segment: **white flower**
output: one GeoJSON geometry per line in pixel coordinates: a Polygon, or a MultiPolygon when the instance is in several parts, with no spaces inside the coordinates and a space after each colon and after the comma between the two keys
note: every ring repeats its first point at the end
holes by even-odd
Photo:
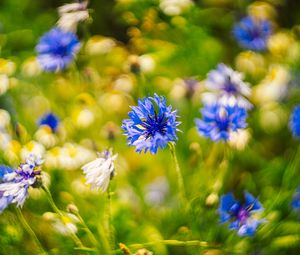
{"type": "Polygon", "coordinates": [[[205,104],[214,104],[217,102],[223,105],[228,105],[232,106],[236,104],[241,107],[248,109],[252,109],[252,104],[248,101],[247,97],[251,96],[251,89],[247,83],[243,81],[243,74],[235,71],[229,67],[223,64],[219,64],[216,69],[209,72],[208,77],[206,81],[206,86],[209,92],[203,93],[202,98],[205,104]]]}
{"type": "Polygon", "coordinates": [[[45,147],[41,144],[37,142],[32,140],[33,141],[28,142],[27,144],[23,146],[20,153],[22,160],[26,160],[30,155],[33,155],[40,158],[43,157],[43,156],[45,152],[45,147]]]}
{"type": "MultiPolygon", "coordinates": [[[[0,184],[0,192],[3,192],[3,197],[13,198],[12,199],[10,203],[17,203],[18,208],[19,207],[22,207],[25,201],[28,196],[28,186],[33,184],[31,179],[27,182],[28,181],[12,182],[5,182],[0,184]]],[[[14,177],[16,177],[16,173],[11,173],[9,174],[5,174],[10,176],[10,179],[14,177]]]]}
{"type": "Polygon", "coordinates": [[[60,151],[59,160],[59,168],[66,170],[75,170],[79,168],[83,164],[87,163],[95,157],[95,153],[92,151],[84,147],[77,144],[70,143],[66,143],[61,149],[60,151]]]}
{"type": "Polygon", "coordinates": [[[263,105],[271,102],[278,101],[285,97],[287,94],[288,89],[288,85],[291,80],[291,76],[289,72],[284,66],[278,65],[272,65],[269,70],[266,76],[261,82],[261,83],[254,88],[254,100],[263,105]]]}
{"type": "Polygon", "coordinates": [[[5,111],[7,110],[0,109],[0,129],[5,130],[6,130],[9,125],[10,125],[11,118],[9,112],[5,111]]]}
{"type": "Polygon", "coordinates": [[[4,74],[0,74],[0,95],[6,94],[4,93],[8,90],[9,86],[9,80],[8,76],[4,74]]]}
{"type": "Polygon", "coordinates": [[[88,1],[83,1],[85,2],[68,4],[62,6],[58,8],[58,10],[60,17],[57,23],[57,26],[62,29],[66,31],[76,32],[77,28],[77,24],[82,21],[87,20],[89,17],[89,11],[88,13],[87,7],[88,1]]]}
{"type": "Polygon", "coordinates": [[[114,165],[114,161],[117,157],[117,154],[113,155],[112,154],[112,150],[110,149],[111,150],[106,150],[100,154],[98,158],[91,162],[86,164],[82,167],[82,169],[86,177],[87,182],[86,183],[91,185],[92,188],[98,190],[100,189],[101,192],[105,192],[107,190],[109,183],[110,179],[113,177],[115,168],[114,165]]]}
{"type": "Polygon", "coordinates": [[[34,136],[36,140],[42,144],[47,148],[54,147],[58,140],[57,137],[52,131],[50,127],[45,125],[42,125],[37,131],[34,136]]]}
{"type": "Polygon", "coordinates": [[[54,229],[59,233],[65,236],[67,236],[72,235],[77,233],[78,229],[76,225],[79,221],[78,217],[76,215],[69,213],[64,213],[63,216],[60,216],[55,213],[47,212],[43,214],[44,219],[45,219],[51,222],[54,229]]]}
{"type": "Polygon", "coordinates": [[[192,6],[193,2],[190,0],[160,0],[160,7],[165,14],[170,16],[174,16],[179,15],[185,10],[191,6],[192,6]]]}

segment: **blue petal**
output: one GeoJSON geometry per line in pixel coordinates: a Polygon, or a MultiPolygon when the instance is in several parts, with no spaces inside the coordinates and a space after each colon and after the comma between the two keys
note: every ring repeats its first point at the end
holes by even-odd
{"type": "Polygon", "coordinates": [[[222,211],[226,212],[230,212],[233,206],[239,203],[238,202],[237,199],[236,201],[232,193],[229,193],[225,195],[222,195],[220,201],[220,205],[219,210],[222,211]]]}
{"type": "Polygon", "coordinates": [[[250,211],[260,210],[263,209],[263,208],[260,202],[249,193],[246,191],[244,192],[245,198],[245,205],[246,207],[251,209],[250,211]]]}
{"type": "Polygon", "coordinates": [[[5,174],[10,173],[14,171],[14,169],[8,166],[2,165],[0,165],[0,178],[3,178],[5,174]]]}

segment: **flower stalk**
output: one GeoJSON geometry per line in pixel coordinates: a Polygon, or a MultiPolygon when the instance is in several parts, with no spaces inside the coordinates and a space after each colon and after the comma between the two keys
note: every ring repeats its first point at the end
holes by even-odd
{"type": "Polygon", "coordinates": [[[177,176],[178,190],[179,188],[180,199],[183,205],[185,205],[187,201],[186,196],[186,195],[183,178],[181,170],[177,159],[175,147],[175,143],[169,143],[169,145],[171,153],[175,168],[175,171],[177,176]]]}
{"type": "Polygon", "coordinates": [[[43,249],[42,245],[39,240],[35,233],[28,223],[23,214],[20,208],[18,207],[16,207],[16,212],[19,219],[24,228],[35,242],[41,252],[41,254],[47,255],[47,252],[43,249]]]}
{"type": "MultiPolygon", "coordinates": [[[[54,201],[50,191],[49,190],[45,185],[42,185],[42,188],[45,192],[47,196],[49,203],[54,211],[61,217],[63,217],[64,216],[60,209],[57,207],[54,201]]],[[[76,245],[81,248],[84,247],[84,246],[79,238],[78,238],[76,234],[71,234],[71,237],[76,245]]]]}

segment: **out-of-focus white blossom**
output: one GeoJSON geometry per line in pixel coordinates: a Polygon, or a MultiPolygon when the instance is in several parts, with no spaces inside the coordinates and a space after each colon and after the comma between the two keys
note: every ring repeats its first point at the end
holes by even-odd
{"type": "Polygon", "coordinates": [[[70,170],[74,170],[78,169],[84,164],[90,161],[95,157],[95,153],[92,151],[80,145],[71,143],[67,143],[60,147],[55,147],[45,153],[45,165],[46,167],[51,169],[70,170]]]}
{"type": "Polygon", "coordinates": [[[87,20],[89,17],[89,13],[87,9],[88,1],[82,1],[84,2],[73,3],[64,5],[58,8],[59,15],[60,17],[57,23],[57,26],[62,29],[66,31],[76,32],[78,23],[87,20]]]}
{"type": "Polygon", "coordinates": [[[131,76],[129,75],[120,75],[114,82],[114,88],[117,90],[123,91],[129,93],[132,91],[133,87],[133,80],[131,76]]]}
{"type": "Polygon", "coordinates": [[[179,15],[194,4],[193,3],[191,0],[160,0],[160,8],[166,15],[173,16],[179,15]]]}
{"type": "Polygon", "coordinates": [[[287,90],[287,86],[291,78],[290,74],[286,68],[280,65],[275,65],[271,66],[267,75],[266,76],[259,85],[256,86],[253,90],[253,100],[260,104],[265,104],[270,102],[275,101],[281,100],[285,95],[286,97],[287,90]]]}
{"type": "Polygon", "coordinates": [[[141,72],[144,73],[148,73],[153,71],[155,67],[155,62],[152,56],[144,54],[146,55],[143,55],[139,56],[139,60],[141,72]]]}
{"type": "Polygon", "coordinates": [[[9,113],[6,110],[0,109],[0,129],[5,129],[9,126],[11,118],[9,113]]]}
{"type": "Polygon", "coordinates": [[[42,158],[45,152],[45,148],[42,144],[32,140],[23,146],[20,152],[20,155],[22,160],[26,160],[30,155],[33,155],[37,157],[41,157],[42,158]]]}
{"type": "Polygon", "coordinates": [[[9,80],[8,76],[4,74],[0,74],[0,95],[1,95],[5,94],[9,87],[9,80]]]}
{"type": "Polygon", "coordinates": [[[247,129],[241,129],[236,132],[234,132],[230,133],[229,141],[228,142],[230,146],[238,150],[244,150],[249,141],[251,136],[249,130],[247,129]]]}
{"type": "Polygon", "coordinates": [[[61,148],[59,158],[59,168],[66,170],[75,170],[87,162],[88,162],[94,158],[95,154],[94,152],[79,145],[70,143],[67,143],[61,148]]]}
{"type": "Polygon", "coordinates": [[[57,137],[52,131],[50,127],[46,126],[40,126],[40,127],[35,134],[35,139],[42,144],[47,148],[49,148],[55,146],[57,142],[57,137]]]}
{"type": "Polygon", "coordinates": [[[95,120],[95,116],[93,112],[89,109],[85,108],[87,109],[83,109],[75,113],[74,120],[75,118],[75,123],[78,128],[86,128],[90,126],[95,120]]]}
{"type": "Polygon", "coordinates": [[[111,38],[99,36],[92,36],[87,42],[85,48],[86,51],[88,55],[96,55],[105,54],[111,52],[112,49],[116,46],[116,42],[111,38]]]}
{"type": "Polygon", "coordinates": [[[9,76],[13,74],[14,73],[16,69],[16,65],[13,61],[6,59],[0,58],[0,74],[4,74],[9,76]]]}
{"type": "Polygon", "coordinates": [[[125,63],[125,67],[126,71],[130,71],[134,73],[148,73],[152,72],[155,68],[156,64],[154,59],[151,55],[147,54],[145,54],[140,56],[136,55],[130,55],[128,58],[127,62],[125,63]]]}
{"type": "Polygon", "coordinates": [[[42,71],[40,66],[36,58],[37,57],[31,57],[27,59],[26,59],[22,65],[21,70],[22,70],[22,74],[28,77],[33,77],[39,75],[41,72],[42,71]]]}
{"type": "Polygon", "coordinates": [[[59,233],[65,236],[76,234],[78,230],[77,225],[80,221],[77,216],[71,213],[64,213],[64,215],[62,216],[60,216],[55,213],[49,212],[47,212],[43,214],[43,218],[46,220],[50,221],[54,229],[59,233]]]}

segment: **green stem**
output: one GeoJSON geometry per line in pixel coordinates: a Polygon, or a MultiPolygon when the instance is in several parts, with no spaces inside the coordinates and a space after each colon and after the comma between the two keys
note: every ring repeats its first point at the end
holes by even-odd
{"type": "Polygon", "coordinates": [[[20,221],[25,229],[35,242],[39,249],[40,249],[41,253],[46,255],[47,253],[43,248],[40,242],[35,233],[26,220],[23,215],[22,212],[19,207],[16,207],[16,209],[17,215],[20,221]]]}
{"type": "Polygon", "coordinates": [[[175,148],[175,144],[173,143],[169,143],[169,145],[173,161],[175,166],[175,170],[176,172],[178,185],[180,196],[181,201],[184,206],[186,203],[186,196],[184,184],[183,178],[179,164],[177,158],[175,148]]]}
{"type": "Polygon", "coordinates": [[[279,200],[281,196],[284,191],[284,187],[294,188],[292,184],[291,186],[291,178],[293,178],[293,176],[296,176],[296,171],[298,162],[300,155],[300,145],[299,145],[294,155],[294,156],[286,168],[283,175],[281,185],[278,193],[275,199],[273,200],[272,205],[272,206],[276,205],[277,201],[279,200]]]}
{"type": "Polygon", "coordinates": [[[59,210],[55,203],[51,194],[49,190],[46,186],[42,186],[42,188],[45,192],[47,196],[49,202],[54,211],[60,216],[63,217],[63,213],[59,210]]]}
{"type": "Polygon", "coordinates": [[[107,224],[109,236],[109,241],[111,249],[110,249],[111,251],[110,252],[114,250],[115,241],[114,236],[113,226],[112,219],[112,215],[111,211],[112,205],[111,196],[111,192],[110,185],[107,190],[107,198],[108,202],[107,209],[107,224]]]}
{"type": "MultiPolygon", "coordinates": [[[[219,248],[219,245],[212,245],[207,242],[203,241],[195,240],[188,241],[170,240],[158,240],[160,241],[151,242],[140,244],[134,244],[128,245],[129,248],[134,250],[137,249],[141,249],[146,247],[150,247],[159,244],[163,244],[168,246],[172,246],[191,247],[196,246],[202,248],[219,248]]],[[[118,253],[120,250],[115,250],[114,253],[118,253]]]]}
{"type": "Polygon", "coordinates": [[[99,244],[97,240],[92,232],[87,225],[84,220],[79,213],[80,212],[76,212],[75,214],[78,218],[88,236],[90,240],[93,244],[94,245],[97,247],[99,247],[99,244]]]}
{"type": "Polygon", "coordinates": [[[300,156],[300,145],[299,145],[295,153],[295,155],[291,161],[290,162],[290,163],[285,170],[282,180],[282,183],[281,188],[285,186],[290,186],[291,180],[293,178],[296,176],[296,171],[295,171],[297,167],[300,156]]]}
{"type": "MultiPolygon", "coordinates": [[[[49,202],[54,211],[62,218],[64,217],[64,215],[61,211],[56,205],[51,194],[51,193],[47,187],[43,185],[42,188],[45,192],[47,196],[49,202]]],[[[84,246],[81,241],[77,236],[77,235],[72,233],[71,236],[71,237],[77,246],[81,248],[84,247],[84,246]]]]}

